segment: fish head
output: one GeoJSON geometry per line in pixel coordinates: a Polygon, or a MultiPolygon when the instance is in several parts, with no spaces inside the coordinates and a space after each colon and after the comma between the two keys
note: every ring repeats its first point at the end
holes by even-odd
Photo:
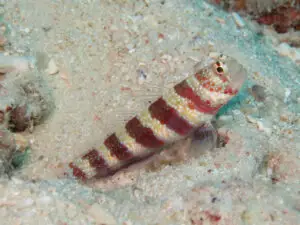
{"type": "Polygon", "coordinates": [[[223,87],[222,89],[224,93],[235,94],[238,92],[243,85],[247,77],[247,72],[243,65],[238,62],[235,58],[221,54],[220,54],[212,61],[211,66],[212,72],[212,76],[218,77],[222,82],[219,84],[223,87]]]}

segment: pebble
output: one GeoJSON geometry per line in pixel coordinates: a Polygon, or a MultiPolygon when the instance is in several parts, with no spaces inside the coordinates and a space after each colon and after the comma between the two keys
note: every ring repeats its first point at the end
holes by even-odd
{"type": "Polygon", "coordinates": [[[272,131],[272,127],[271,129],[268,125],[267,127],[267,124],[262,121],[257,121],[257,126],[258,130],[265,132],[267,135],[271,135],[272,131]]]}
{"type": "Polygon", "coordinates": [[[263,121],[253,117],[249,115],[246,116],[247,121],[251,123],[256,125],[257,129],[264,132],[268,135],[271,135],[272,131],[272,130],[271,126],[267,126],[267,125],[266,121],[263,121]]]}
{"type": "Polygon", "coordinates": [[[224,19],[220,18],[216,18],[216,21],[221,24],[225,24],[226,23],[224,19]]]}
{"type": "Polygon", "coordinates": [[[98,224],[112,225],[116,225],[117,224],[116,221],[113,216],[104,210],[99,204],[95,203],[88,209],[88,214],[94,218],[98,224]]]}
{"type": "Polygon", "coordinates": [[[289,122],[289,117],[290,119],[289,115],[285,114],[281,114],[280,117],[280,121],[285,122],[289,122]]]}
{"type": "Polygon", "coordinates": [[[284,56],[288,56],[290,51],[290,46],[286,43],[282,43],[278,46],[277,51],[278,51],[280,55],[284,56]]]}
{"type": "Polygon", "coordinates": [[[245,24],[244,20],[239,16],[240,15],[235,12],[234,13],[233,11],[232,16],[236,24],[239,28],[243,28],[245,25],[245,24]]]}
{"type": "Polygon", "coordinates": [[[255,100],[259,102],[263,102],[266,98],[267,96],[266,92],[266,88],[262,86],[256,84],[254,85],[253,85],[249,91],[251,95],[255,98],[255,100]]]}
{"type": "Polygon", "coordinates": [[[300,63],[300,50],[296,48],[291,47],[290,45],[284,42],[285,43],[281,43],[276,49],[280,55],[285,56],[290,58],[298,64],[300,63]]]}
{"type": "Polygon", "coordinates": [[[146,70],[140,69],[137,70],[138,78],[138,82],[140,85],[144,83],[147,79],[147,73],[144,71],[146,70]]]}
{"type": "Polygon", "coordinates": [[[59,70],[56,64],[53,59],[51,59],[48,64],[48,69],[47,67],[46,71],[49,75],[53,75],[58,73],[59,71],[59,70]]]}
{"type": "Polygon", "coordinates": [[[286,88],[285,91],[284,99],[284,103],[287,103],[289,98],[291,94],[291,90],[288,88],[286,88]]]}
{"type": "Polygon", "coordinates": [[[31,29],[29,28],[24,28],[20,30],[27,34],[31,32],[31,29]]]}

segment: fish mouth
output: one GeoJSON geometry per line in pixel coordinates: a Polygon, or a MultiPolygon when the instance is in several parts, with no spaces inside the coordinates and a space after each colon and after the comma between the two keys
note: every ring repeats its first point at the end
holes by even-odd
{"type": "Polygon", "coordinates": [[[228,79],[228,83],[227,88],[231,88],[232,90],[239,91],[243,85],[247,77],[247,72],[245,68],[236,60],[230,57],[228,57],[225,63],[228,69],[228,73],[226,74],[228,79]]]}

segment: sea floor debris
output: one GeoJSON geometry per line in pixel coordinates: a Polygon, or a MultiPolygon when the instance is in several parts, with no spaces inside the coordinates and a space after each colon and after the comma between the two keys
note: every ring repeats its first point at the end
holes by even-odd
{"type": "MultiPolygon", "coordinates": [[[[26,225],[45,224],[122,224],[126,225],[167,224],[255,224],[271,223],[275,225],[296,224],[299,220],[299,129],[300,123],[299,66],[294,61],[279,55],[275,48],[283,41],[270,32],[269,41],[258,32],[264,29],[251,30],[247,20],[243,18],[244,26],[240,26],[231,15],[201,0],[105,1],[59,1],[11,0],[0,6],[8,13],[3,14],[10,27],[9,44],[3,49],[11,55],[35,55],[35,52],[45,51],[55,63],[48,72],[53,74],[59,68],[57,76],[43,76],[54,90],[56,108],[50,119],[36,127],[33,133],[25,133],[31,144],[31,157],[22,169],[15,173],[10,180],[2,176],[0,182],[0,217],[5,225],[26,223],[26,225]],[[94,144],[105,138],[105,131],[115,127],[114,120],[119,123],[137,112],[131,112],[141,108],[145,101],[153,101],[164,89],[185,78],[195,63],[203,61],[209,53],[222,51],[239,59],[249,72],[249,78],[243,91],[218,116],[215,121],[218,131],[223,137],[217,149],[205,152],[199,157],[185,159],[179,163],[165,162],[162,157],[163,169],[159,166],[153,171],[147,171],[143,168],[115,176],[108,191],[96,184],[91,188],[70,180],[59,178],[53,171],[87,149],[87,145],[94,144]],[[105,121],[109,121],[110,125],[106,126],[105,121]]],[[[44,69],[48,67],[49,59],[38,65],[44,69]]],[[[191,146],[196,150],[199,145],[191,146]]]]}
{"type": "MultiPolygon", "coordinates": [[[[1,172],[1,176],[6,175],[11,176],[13,170],[22,166],[28,156],[30,148],[30,143],[21,132],[27,131],[32,132],[34,126],[41,123],[49,114],[52,110],[53,104],[49,89],[47,89],[46,84],[40,76],[43,70],[37,70],[37,62],[36,58],[32,57],[19,56],[15,55],[9,55],[7,52],[0,55],[0,71],[1,75],[0,86],[0,152],[1,164],[0,168],[1,172]]],[[[4,48],[7,43],[3,41],[2,45],[4,48]]]]}

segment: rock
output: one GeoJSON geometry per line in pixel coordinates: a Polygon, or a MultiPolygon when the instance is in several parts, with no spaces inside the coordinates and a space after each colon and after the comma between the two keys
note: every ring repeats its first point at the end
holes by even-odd
{"type": "Polygon", "coordinates": [[[144,83],[147,80],[148,76],[148,71],[146,65],[142,64],[140,64],[139,68],[137,70],[137,78],[138,82],[140,85],[144,83]]]}
{"type": "Polygon", "coordinates": [[[291,94],[291,90],[288,88],[285,89],[284,103],[287,103],[289,100],[291,94]]]}
{"type": "Polygon", "coordinates": [[[12,129],[13,131],[20,132],[24,131],[29,126],[30,118],[27,111],[28,106],[26,105],[22,105],[24,106],[18,106],[11,111],[10,120],[11,125],[13,126],[12,129]]]}
{"type": "Polygon", "coordinates": [[[113,216],[104,210],[99,204],[95,203],[88,209],[88,214],[95,219],[97,224],[114,225],[118,224],[116,222],[116,221],[113,216]]]}
{"type": "Polygon", "coordinates": [[[266,88],[262,86],[256,84],[252,86],[251,89],[249,89],[250,94],[253,96],[256,101],[261,102],[265,101],[265,100],[267,96],[266,92],[266,88]]]}
{"type": "Polygon", "coordinates": [[[282,43],[276,48],[280,55],[285,56],[290,58],[295,62],[298,64],[300,63],[300,53],[299,49],[292,47],[288,44],[286,43],[282,43]]]}
{"type": "Polygon", "coordinates": [[[59,70],[56,64],[53,59],[51,59],[48,64],[48,68],[46,70],[47,73],[51,75],[57,74],[59,71],[59,70]]]}

